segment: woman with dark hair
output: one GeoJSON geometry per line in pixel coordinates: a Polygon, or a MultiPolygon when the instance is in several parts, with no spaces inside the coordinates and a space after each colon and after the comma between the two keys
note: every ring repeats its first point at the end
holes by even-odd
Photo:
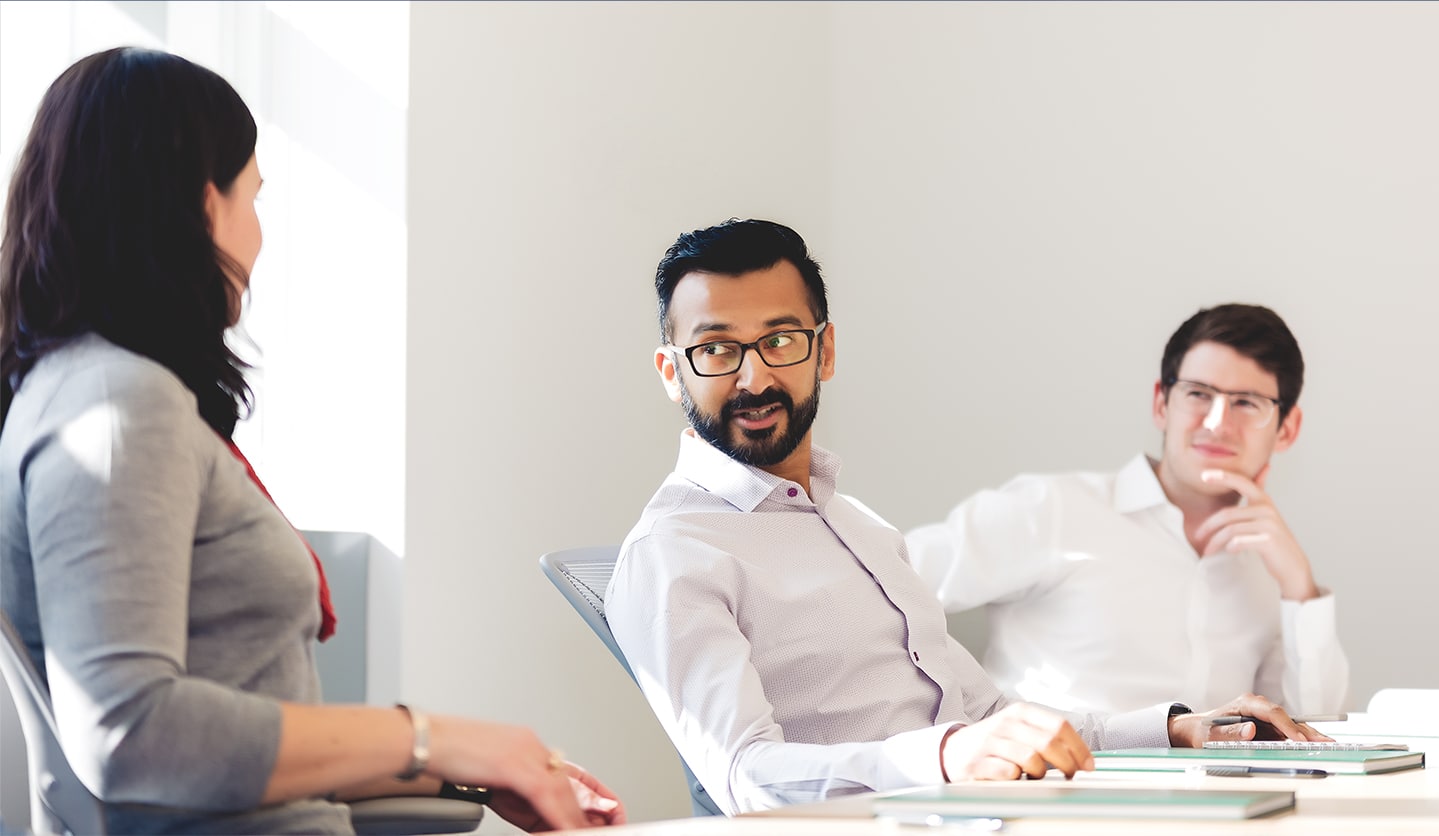
{"type": "Polygon", "coordinates": [[[111,832],[348,832],[349,812],[330,798],[457,793],[450,783],[488,787],[490,808],[523,827],[571,827],[624,821],[623,811],[610,791],[522,728],[397,708],[321,705],[312,642],[335,628],[322,575],[308,547],[274,506],[231,440],[238,419],[251,405],[244,364],[226,345],[262,241],[254,201],[262,182],[255,157],[256,125],[244,102],[221,76],[168,53],[126,48],[94,54],[72,65],[47,91],[12,178],[0,251],[0,604],[16,625],[51,692],[63,747],[75,773],[104,803],[111,832]]]}

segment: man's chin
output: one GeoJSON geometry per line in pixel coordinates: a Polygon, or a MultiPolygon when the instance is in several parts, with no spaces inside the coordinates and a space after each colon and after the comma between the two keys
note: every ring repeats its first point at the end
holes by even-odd
{"type": "Polygon", "coordinates": [[[753,430],[737,428],[731,437],[731,442],[737,446],[747,446],[751,445],[766,446],[781,435],[778,425],[758,430],[753,430]]]}
{"type": "Polygon", "coordinates": [[[782,437],[773,427],[763,431],[740,431],[731,436],[728,453],[733,457],[747,464],[763,467],[775,464],[780,441],[782,437]]]}

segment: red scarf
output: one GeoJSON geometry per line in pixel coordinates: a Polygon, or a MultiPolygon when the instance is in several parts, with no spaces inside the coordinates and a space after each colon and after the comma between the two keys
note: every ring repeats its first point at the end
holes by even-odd
{"type": "MultiPolygon", "coordinates": [[[[296,529],[297,534],[314,561],[319,577],[319,603],[322,620],[317,639],[322,642],[330,638],[335,632],[337,621],[328,585],[322,565],[313,549],[296,529]]],[[[273,499],[246,458],[233,441],[226,439],[226,443],[232,453],[244,466],[251,480],[271,503],[275,504],[273,499]]]]}

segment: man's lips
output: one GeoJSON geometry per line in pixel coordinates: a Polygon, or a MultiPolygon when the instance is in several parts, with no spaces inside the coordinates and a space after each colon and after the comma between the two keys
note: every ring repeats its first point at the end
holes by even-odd
{"type": "Polygon", "coordinates": [[[785,408],[779,403],[772,403],[752,409],[736,410],[732,413],[733,419],[742,429],[751,430],[758,430],[770,427],[777,423],[785,408]]]}
{"type": "Polygon", "coordinates": [[[1214,458],[1231,457],[1236,455],[1234,451],[1221,445],[1211,444],[1194,444],[1192,448],[1202,456],[1209,458],[1214,458]]]}

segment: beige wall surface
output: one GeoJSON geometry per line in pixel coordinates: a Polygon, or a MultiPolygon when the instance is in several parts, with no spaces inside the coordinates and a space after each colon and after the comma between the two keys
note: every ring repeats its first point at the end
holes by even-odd
{"type": "Polygon", "coordinates": [[[687,813],[675,756],[636,690],[536,568],[543,551],[620,540],[672,463],[681,417],[653,379],[653,265],[677,233],[734,216],[773,217],[804,233],[826,270],[844,339],[816,438],[846,458],[844,487],[903,528],[936,518],[967,494],[1023,471],[1112,468],[1158,441],[1147,414],[1163,340],[1194,309],[1227,300],[1270,304],[1291,322],[1309,361],[1302,439],[1276,461],[1270,488],[1326,585],[1339,589],[1341,628],[1352,659],[1354,708],[1381,686],[1439,687],[1439,657],[1427,646],[1439,570],[1425,521],[1434,504],[1437,335],[1430,318],[1439,296],[1439,107],[1439,5],[1427,3],[421,4],[412,6],[407,380],[405,697],[428,706],[528,724],[614,785],[643,819],[687,813]]]}

